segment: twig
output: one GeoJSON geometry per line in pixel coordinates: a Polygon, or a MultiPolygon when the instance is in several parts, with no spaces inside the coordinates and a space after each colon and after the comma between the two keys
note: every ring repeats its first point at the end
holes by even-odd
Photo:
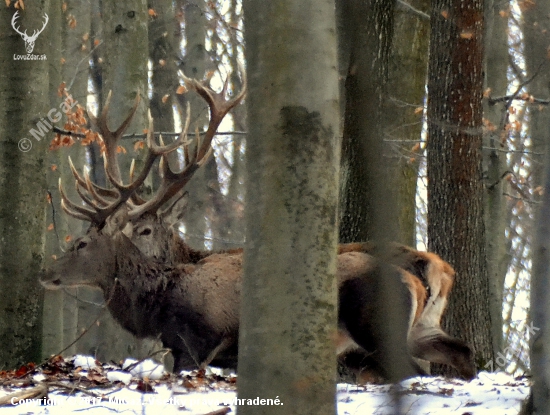
{"type": "Polygon", "coordinates": [[[541,202],[533,200],[529,198],[521,197],[516,196],[506,192],[504,192],[503,195],[508,197],[512,199],[524,202],[531,204],[540,204],[541,202]]]}
{"type": "Polygon", "coordinates": [[[179,334],[178,333],[178,337],[181,339],[189,354],[195,363],[197,367],[200,367],[200,363],[197,359],[196,356],[193,355],[192,350],[188,344],[187,343],[184,337],[179,334]]]}
{"type": "Polygon", "coordinates": [[[512,171],[508,170],[506,170],[499,178],[497,181],[487,186],[488,189],[491,190],[495,188],[508,174],[514,174],[512,171]]]}
{"type": "Polygon", "coordinates": [[[91,49],[90,52],[79,61],[75,68],[75,73],[73,78],[69,84],[68,88],[67,86],[67,91],[71,91],[70,90],[73,84],[77,77],[78,73],[79,66],[85,61],[88,62],[89,58],[97,48],[99,48],[103,43],[103,41],[101,41],[91,49]]]}
{"type": "Polygon", "coordinates": [[[527,97],[517,97],[514,95],[505,95],[505,96],[493,98],[489,98],[489,105],[493,105],[499,102],[503,102],[511,100],[518,100],[525,101],[529,103],[535,103],[543,105],[547,105],[550,104],[550,99],[547,99],[535,98],[531,96],[527,97]]]}
{"type": "MultiPolygon", "coordinates": [[[[111,291],[108,299],[104,305],[103,309],[99,313],[96,318],[76,339],[63,349],[59,352],[47,359],[38,366],[42,366],[48,363],[53,357],[60,355],[76,343],[90,330],[92,326],[96,324],[96,323],[105,311],[111,300],[114,294],[114,291],[118,283],[118,279],[115,279],[115,283],[111,291]]],[[[17,379],[21,379],[25,377],[34,371],[36,367],[28,370],[23,374],[15,378],[17,379]]],[[[2,384],[10,383],[11,381],[3,381],[2,384]]]]}
{"type": "MultiPolygon", "coordinates": [[[[74,137],[79,138],[85,138],[86,134],[65,130],[54,126],[52,129],[53,132],[61,135],[74,137]]],[[[147,136],[147,134],[126,134],[121,137],[123,139],[145,139],[147,136]]],[[[249,134],[245,131],[232,131],[228,132],[217,132],[214,134],[220,136],[227,135],[245,135],[249,134]]],[[[170,132],[155,132],[155,136],[161,135],[164,137],[179,137],[182,133],[170,132]]],[[[188,133],[187,136],[191,137],[195,137],[197,135],[194,133],[188,133]]],[[[206,132],[200,132],[199,135],[204,135],[206,132]]]]}
{"type": "Polygon", "coordinates": [[[50,206],[51,204],[52,215],[52,219],[53,227],[56,237],[58,245],[60,241],[59,235],[57,230],[56,219],[56,212],[55,207],[53,201],[53,197],[50,191],[48,189],[47,193],[49,198],[50,206]]]}
{"type": "Polygon", "coordinates": [[[171,351],[171,349],[165,348],[158,350],[154,352],[150,352],[147,356],[127,366],[124,370],[129,371],[133,369],[141,363],[157,354],[162,353],[167,353],[171,351]]]}
{"type": "Polygon", "coordinates": [[[219,352],[226,349],[230,344],[232,339],[228,337],[225,337],[220,343],[220,344],[213,349],[205,360],[200,364],[199,369],[205,369],[214,359],[219,352]]]}
{"type": "Polygon", "coordinates": [[[402,0],[398,0],[398,4],[402,5],[404,8],[412,12],[416,15],[424,19],[430,19],[430,16],[426,13],[413,7],[413,6],[406,2],[402,0]]]}

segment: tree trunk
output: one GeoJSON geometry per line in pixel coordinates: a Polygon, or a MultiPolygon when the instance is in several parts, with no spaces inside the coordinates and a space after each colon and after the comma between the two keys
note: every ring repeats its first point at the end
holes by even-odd
{"type": "MultiPolygon", "coordinates": [[[[507,134],[504,123],[505,118],[503,112],[508,110],[501,105],[489,105],[485,99],[484,114],[487,123],[486,134],[483,140],[484,149],[483,154],[484,167],[486,174],[484,202],[486,233],[486,242],[490,297],[490,307],[494,354],[503,350],[503,320],[502,315],[504,283],[509,261],[509,257],[505,235],[506,221],[504,191],[504,185],[505,181],[503,177],[507,167],[505,148],[507,134]]],[[[490,87],[490,94],[497,97],[506,95],[508,84],[507,74],[509,54],[508,49],[508,19],[500,15],[501,11],[506,9],[505,4],[491,0],[486,0],[485,9],[485,59],[484,63],[485,81],[485,89],[490,87]]]]}
{"type": "MultiPolygon", "coordinates": [[[[50,60],[50,91],[52,106],[56,107],[66,98],[59,96],[58,91],[63,81],[72,99],[84,107],[86,107],[89,70],[88,57],[91,47],[91,42],[89,37],[91,12],[89,1],[75,1],[67,4],[66,9],[62,12],[61,4],[56,3],[55,13],[50,13],[50,28],[57,31],[59,38],[55,40],[51,34],[48,39],[55,44],[63,45],[62,49],[56,49],[57,55],[50,60]],[[59,63],[62,58],[63,62],[60,72],[59,63]],[[72,19],[76,21],[77,25],[71,25],[72,19]]],[[[72,147],[48,152],[48,188],[52,198],[48,211],[48,223],[55,226],[46,233],[46,257],[61,254],[67,243],[83,233],[84,223],[65,214],[61,208],[58,184],[60,177],[65,187],[65,191],[71,200],[79,200],[74,185],[74,177],[68,167],[67,159],[69,155],[76,165],[83,165],[87,149],[81,145],[78,139],[75,143],[72,147]]],[[[45,357],[58,353],[66,346],[74,341],[79,334],[77,330],[78,318],[78,290],[72,289],[67,296],[66,291],[45,291],[44,322],[44,342],[43,353],[45,357]]],[[[74,345],[63,353],[67,355],[75,355],[78,346],[74,345]]],[[[63,117],[56,125],[62,128],[67,117],[63,117]]]]}
{"type": "MultiPolygon", "coordinates": [[[[380,257],[384,257],[386,243],[400,239],[395,187],[391,185],[395,182],[391,175],[397,170],[389,168],[390,151],[383,139],[391,118],[387,93],[389,58],[393,27],[394,3],[386,0],[375,0],[368,2],[358,0],[338,3],[342,9],[339,13],[341,21],[340,28],[341,43],[349,47],[349,61],[345,87],[346,100],[343,135],[341,169],[340,218],[339,242],[374,241],[380,245],[380,257]]],[[[381,284],[376,306],[383,310],[384,320],[371,323],[382,330],[384,365],[390,379],[398,381],[412,372],[405,345],[400,345],[397,339],[398,333],[393,329],[408,317],[405,308],[394,296],[398,291],[400,282],[388,275],[389,269],[386,262],[382,260],[381,284]]]]}
{"type": "MultiPolygon", "coordinates": [[[[533,409],[535,414],[546,414],[550,412],[550,385],[548,381],[550,374],[550,367],[548,363],[550,336],[548,324],[550,314],[549,271],[550,263],[548,255],[550,244],[549,214],[550,204],[550,160],[549,156],[550,124],[550,109],[546,106],[535,105],[530,105],[528,114],[530,119],[529,129],[532,143],[531,151],[533,152],[534,166],[545,165],[546,170],[544,174],[541,168],[534,167],[533,176],[534,185],[538,186],[545,180],[545,186],[540,210],[535,217],[536,240],[533,250],[533,261],[531,291],[531,306],[530,313],[535,330],[531,331],[532,338],[531,355],[531,365],[534,383],[533,388],[533,409]],[[547,158],[545,163],[536,163],[543,158],[542,153],[547,158]]],[[[529,92],[539,98],[547,100],[550,98],[550,75],[548,53],[550,45],[550,23],[547,18],[550,13],[550,3],[543,1],[529,3],[529,7],[522,9],[524,21],[523,30],[525,42],[525,57],[527,77],[530,81],[527,87],[529,92]]]]}
{"type": "Polygon", "coordinates": [[[394,189],[383,186],[388,178],[389,170],[387,166],[388,149],[383,141],[387,119],[383,117],[387,102],[388,63],[393,25],[393,1],[377,0],[370,2],[356,0],[339,2],[342,10],[339,14],[344,23],[340,23],[340,44],[349,45],[349,57],[339,56],[349,62],[345,85],[346,103],[342,147],[341,174],[340,243],[372,240],[384,235],[381,239],[396,240],[398,235],[397,214],[394,189]]]}
{"type": "MultiPolygon", "coordinates": [[[[186,1],[184,6],[185,26],[186,52],[183,64],[183,71],[187,77],[202,79],[205,75],[208,65],[208,58],[206,50],[206,32],[207,20],[205,14],[206,2],[202,0],[186,1]]],[[[196,249],[206,249],[205,236],[207,229],[205,214],[208,202],[207,197],[207,189],[208,179],[206,169],[199,169],[193,177],[187,187],[189,191],[189,200],[185,216],[186,242],[196,249]]],[[[203,130],[208,121],[208,112],[205,102],[195,94],[189,93],[183,96],[185,102],[189,102],[191,106],[191,130],[203,130]]]]}
{"type": "Polygon", "coordinates": [[[176,66],[174,60],[180,50],[175,40],[175,16],[172,0],[151,0],[148,5],[155,13],[151,18],[148,31],[149,41],[149,54],[152,64],[153,71],[151,80],[153,89],[150,105],[151,114],[155,122],[155,130],[163,132],[170,132],[174,130],[173,95],[178,85],[176,66]]]}
{"type": "Polygon", "coordinates": [[[532,413],[539,414],[548,414],[550,410],[550,385],[548,381],[548,376],[550,369],[548,362],[550,339],[550,332],[548,324],[550,317],[550,234],[550,223],[548,219],[550,215],[550,155],[547,154],[545,187],[543,196],[542,205],[539,209],[533,254],[533,263],[531,287],[531,308],[532,328],[531,365],[533,377],[532,398],[532,413]]]}
{"type": "MultiPolygon", "coordinates": [[[[5,370],[14,368],[32,361],[38,362],[41,358],[43,291],[38,282],[37,274],[43,264],[46,196],[45,163],[47,144],[47,123],[50,106],[48,91],[49,73],[48,60],[48,25],[37,38],[31,55],[38,56],[46,55],[46,59],[26,60],[16,58],[27,55],[23,38],[12,29],[11,21],[16,11],[13,7],[0,7],[0,59],[3,63],[0,78],[0,100],[3,110],[0,116],[0,227],[2,234],[0,245],[0,367],[5,370]]],[[[17,26],[30,33],[41,28],[44,22],[44,13],[49,11],[49,2],[37,2],[26,5],[25,11],[18,10],[17,26]]]]}
{"type": "Polygon", "coordinates": [[[455,282],[451,295],[444,325],[448,333],[464,340],[473,346],[476,354],[475,360],[483,365],[493,359],[493,352],[489,306],[489,287],[483,218],[482,151],[483,23],[483,2],[479,0],[437,0],[432,3],[429,76],[428,83],[428,226],[429,248],[454,266],[456,271],[455,282]]]}
{"type": "Polygon", "coordinates": [[[429,0],[416,0],[406,2],[418,11],[414,12],[410,8],[397,7],[395,13],[395,26],[389,64],[388,94],[387,111],[392,116],[386,117],[387,123],[384,136],[388,142],[390,175],[384,186],[390,189],[399,189],[396,193],[396,210],[399,220],[399,233],[396,241],[412,246],[416,246],[416,193],[419,167],[422,150],[420,144],[422,128],[422,112],[417,111],[424,103],[428,63],[429,17],[429,0]]]}
{"type": "MultiPolygon", "coordinates": [[[[43,344],[42,351],[44,359],[51,355],[57,353],[63,349],[63,316],[64,292],[45,291],[44,296],[43,321],[43,344]]],[[[48,152],[46,162],[47,190],[51,195],[51,200],[46,212],[46,220],[49,231],[45,231],[45,255],[47,259],[57,253],[60,242],[56,236],[63,226],[58,226],[55,230],[49,227],[59,218],[53,216],[61,210],[58,196],[56,191],[59,174],[51,169],[52,164],[58,166],[60,160],[57,153],[48,152]]],[[[57,108],[62,101],[57,92],[61,81],[61,73],[59,66],[62,55],[62,48],[52,48],[48,55],[49,75],[49,102],[51,108],[57,108]]],[[[63,40],[62,30],[69,25],[62,24],[62,13],[61,4],[54,1],[47,13],[49,18],[48,40],[55,45],[63,45],[63,40]]],[[[56,125],[58,127],[62,126],[65,120],[61,118],[56,125]]],[[[49,142],[53,137],[49,134],[45,139],[49,142]]],[[[67,233],[65,228],[61,233],[67,233]]],[[[77,314],[73,312],[74,317],[77,314]]]]}
{"type": "Polygon", "coordinates": [[[284,406],[240,406],[239,415],[277,413],[322,415],[335,413],[335,386],[336,364],[333,339],[336,328],[337,301],[335,281],[337,233],[336,225],[339,153],[338,133],[339,129],[338,83],[334,4],[330,1],[307,1],[287,0],[275,2],[249,0],[244,2],[246,40],[248,59],[249,94],[247,100],[250,132],[247,144],[247,183],[246,240],[239,351],[239,399],[267,398],[280,399],[284,406]]]}

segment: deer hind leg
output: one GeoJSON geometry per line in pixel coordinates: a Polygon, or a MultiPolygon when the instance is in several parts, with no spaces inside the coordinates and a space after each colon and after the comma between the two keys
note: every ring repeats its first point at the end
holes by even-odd
{"type": "Polygon", "coordinates": [[[471,348],[464,342],[450,336],[441,329],[440,325],[441,317],[446,308],[448,295],[452,287],[454,272],[450,265],[434,254],[428,253],[422,253],[429,261],[425,276],[430,288],[430,295],[420,315],[411,328],[408,339],[409,349],[413,356],[422,359],[437,363],[447,364],[457,369],[461,376],[467,379],[471,379],[476,376],[476,371],[471,348]]]}
{"type": "Polygon", "coordinates": [[[439,328],[431,327],[418,326],[413,328],[409,337],[409,350],[413,356],[435,363],[447,364],[457,369],[460,375],[467,380],[473,379],[476,375],[476,369],[473,360],[473,353],[470,347],[464,342],[458,339],[451,337],[439,328]]]}

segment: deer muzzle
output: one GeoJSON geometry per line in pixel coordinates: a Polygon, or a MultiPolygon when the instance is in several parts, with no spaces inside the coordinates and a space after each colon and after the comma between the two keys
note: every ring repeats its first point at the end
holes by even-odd
{"type": "Polygon", "coordinates": [[[43,269],[39,275],[39,280],[42,285],[47,289],[60,289],[62,284],[60,279],[57,277],[57,273],[50,269],[47,270],[43,269]]]}

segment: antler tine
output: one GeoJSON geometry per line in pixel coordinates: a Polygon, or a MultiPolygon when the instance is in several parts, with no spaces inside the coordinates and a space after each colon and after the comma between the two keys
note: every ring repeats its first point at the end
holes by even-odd
{"type": "MultiPolygon", "coordinates": [[[[184,127],[181,132],[179,136],[183,139],[184,135],[186,138],[188,131],[189,127],[191,118],[190,104],[191,103],[187,102],[186,111],[186,119],[184,127]]],[[[183,149],[184,153],[184,161],[185,165],[186,165],[190,164],[189,153],[189,144],[191,143],[189,143],[185,145],[183,149]]]]}
{"type": "MultiPolygon", "coordinates": [[[[97,223],[97,213],[87,208],[74,204],[66,195],[64,191],[62,186],[61,179],[59,179],[58,187],[61,199],[61,206],[64,211],[69,215],[74,217],[78,219],[88,221],[93,223],[97,223]]],[[[76,184],[78,187],[78,180],[76,184]]]]}
{"type": "MultiPolygon", "coordinates": [[[[130,200],[133,205],[140,205],[144,203],[145,203],[145,199],[144,199],[134,192],[131,196],[130,200]]],[[[132,159],[132,160],[129,173],[129,180],[132,181],[134,180],[135,170],[135,159],[132,159]]]]}
{"type": "Polygon", "coordinates": [[[182,145],[182,135],[174,142],[165,146],[157,146],[154,139],[154,124],[150,112],[148,113],[149,123],[149,127],[147,137],[147,154],[144,166],[137,178],[127,185],[120,183],[113,175],[113,170],[109,166],[111,162],[110,158],[105,159],[106,171],[109,180],[116,189],[120,192],[120,196],[123,202],[127,201],[137,189],[142,185],[149,173],[157,157],[168,153],[176,149],[182,145]]]}
{"type": "Polygon", "coordinates": [[[118,186],[120,191],[134,190],[141,185],[147,176],[155,160],[159,156],[165,157],[164,156],[182,146],[182,145],[187,146],[189,143],[186,138],[187,131],[190,123],[190,107],[188,106],[187,116],[184,128],[179,137],[172,143],[165,145],[156,145],[154,138],[154,130],[153,119],[150,113],[148,113],[149,121],[149,128],[147,136],[147,142],[148,154],[142,170],[136,180],[135,180],[128,186],[118,186]]]}
{"type": "Polygon", "coordinates": [[[97,212],[98,212],[105,208],[109,204],[105,201],[106,202],[100,201],[101,205],[84,193],[84,192],[78,182],[75,182],[75,187],[78,194],[82,200],[85,204],[91,207],[97,212]]]}
{"type": "Polygon", "coordinates": [[[107,115],[110,105],[112,94],[112,90],[110,90],[107,97],[101,113],[98,118],[89,111],[87,111],[88,116],[93,124],[98,128],[101,134],[105,132],[110,132],[107,125],[107,115]]]}
{"type": "Polygon", "coordinates": [[[68,157],[69,165],[70,169],[72,173],[76,180],[81,186],[86,187],[86,183],[85,181],[80,175],[76,169],[74,165],[70,156],[68,157]]]}
{"type": "MultiPolygon", "coordinates": [[[[127,195],[126,199],[144,182],[152,167],[156,158],[158,155],[155,150],[156,146],[154,142],[154,123],[149,110],[148,113],[148,119],[149,123],[147,137],[146,139],[147,143],[148,152],[144,163],[144,167],[136,179],[131,181],[130,185],[124,185],[116,180],[112,176],[112,172],[108,165],[109,165],[109,159],[105,160],[107,167],[105,169],[111,183],[125,196],[127,195]]],[[[132,172],[135,168],[131,168],[132,172]]]]}
{"type": "Polygon", "coordinates": [[[139,105],[141,99],[139,89],[137,90],[134,104],[126,118],[115,131],[111,131],[108,126],[107,119],[112,97],[112,91],[109,92],[102,111],[99,117],[96,117],[92,114],[88,112],[88,115],[92,122],[98,129],[103,139],[105,146],[105,152],[104,157],[107,161],[106,168],[110,169],[110,176],[119,182],[121,182],[121,176],[120,169],[117,162],[117,152],[118,142],[129,125],[135,114],[139,105]]]}
{"type": "Polygon", "coordinates": [[[122,191],[119,184],[121,180],[120,170],[118,166],[116,153],[118,142],[127,128],[136,112],[140,101],[140,94],[138,89],[134,104],[127,116],[121,124],[115,131],[111,131],[108,126],[107,119],[110,107],[112,95],[112,91],[109,92],[102,111],[99,117],[96,117],[88,111],[89,118],[99,131],[103,139],[105,145],[104,166],[108,178],[115,189],[106,189],[91,182],[87,174],[83,180],[74,167],[71,159],[70,161],[71,169],[77,181],[77,191],[82,200],[89,206],[91,206],[95,211],[76,205],[65,197],[67,207],[74,213],[81,213],[80,219],[90,220],[92,222],[99,225],[103,225],[108,216],[114,212],[117,208],[129,198],[135,189],[130,190],[126,189],[122,191]],[[103,197],[109,197],[114,199],[111,202],[103,197]],[[83,189],[87,191],[88,195],[84,194],[83,189]]]}
{"type": "Polygon", "coordinates": [[[84,180],[80,175],[76,169],[74,165],[70,156],[68,158],[71,171],[76,180],[78,181],[79,185],[85,188],[92,193],[89,189],[93,186],[93,193],[98,195],[98,199],[100,196],[115,197],[119,194],[114,191],[110,189],[104,188],[91,182],[88,174],[88,179],[86,179],[87,172],[84,175],[84,180]]]}
{"type": "MultiPolygon", "coordinates": [[[[155,211],[166,202],[177,194],[189,181],[197,169],[205,163],[213,151],[211,144],[217,129],[226,114],[242,100],[246,92],[246,83],[241,92],[232,100],[226,101],[224,96],[225,86],[221,93],[215,93],[212,89],[193,79],[188,78],[182,74],[184,80],[189,89],[193,89],[208,103],[210,110],[210,121],[206,132],[202,141],[198,140],[197,145],[197,150],[190,159],[189,154],[188,144],[184,145],[184,150],[186,165],[180,172],[173,172],[170,168],[166,159],[162,160],[161,167],[163,178],[161,185],[154,197],[144,204],[137,207],[129,212],[129,217],[134,218],[148,211],[155,211]]],[[[179,138],[178,141],[183,141],[184,134],[187,134],[190,112],[188,106],[186,125],[179,138]]],[[[161,156],[164,159],[165,155],[161,156]]]]}
{"type": "MultiPolygon", "coordinates": [[[[86,189],[87,191],[93,199],[104,207],[109,205],[109,202],[104,198],[97,192],[97,187],[91,180],[88,172],[85,169],[84,173],[84,177],[86,182],[86,189]]],[[[109,189],[109,196],[117,198],[118,194],[117,192],[109,189]]],[[[108,189],[103,189],[106,190],[108,189]]]]}
{"type": "Polygon", "coordinates": [[[243,78],[243,88],[237,96],[227,102],[225,99],[225,94],[227,86],[227,79],[220,93],[214,92],[211,88],[204,85],[200,82],[194,79],[188,78],[180,71],[186,85],[189,89],[193,89],[208,103],[210,110],[210,122],[202,143],[198,152],[197,159],[202,159],[205,155],[209,148],[212,140],[219,125],[227,113],[233,108],[240,103],[246,93],[246,79],[244,71],[241,66],[241,71],[243,78]]]}
{"type": "Polygon", "coordinates": [[[94,223],[93,219],[92,219],[86,215],[81,214],[77,212],[73,211],[69,208],[67,206],[65,201],[61,200],[61,206],[64,212],[73,217],[77,219],[86,221],[94,223]]]}

